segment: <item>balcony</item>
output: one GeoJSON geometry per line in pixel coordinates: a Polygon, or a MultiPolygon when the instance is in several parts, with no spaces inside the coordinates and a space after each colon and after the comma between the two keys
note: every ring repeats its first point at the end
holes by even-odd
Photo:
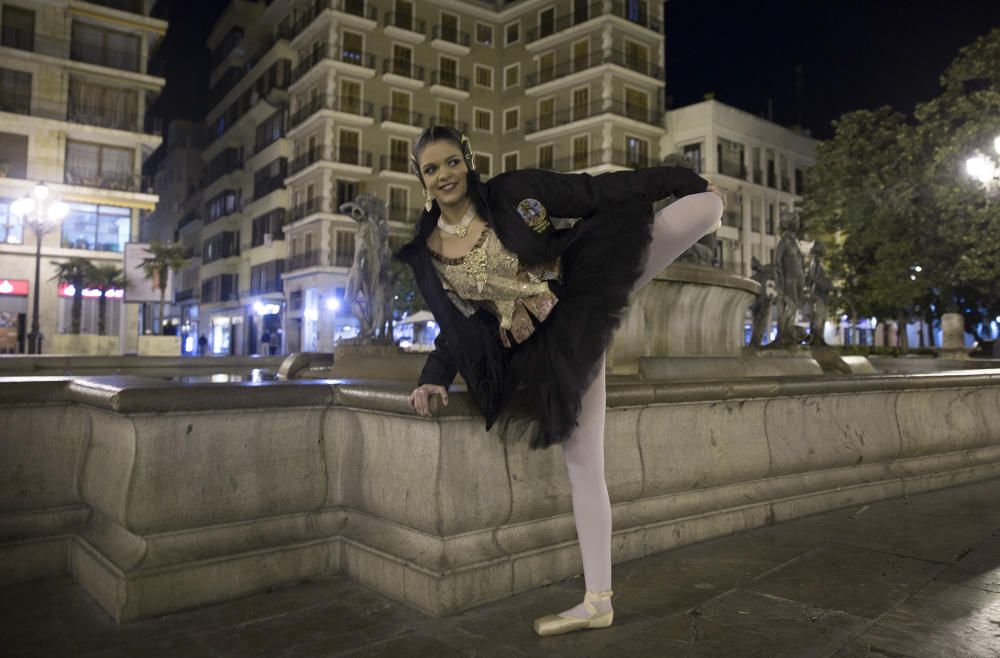
{"type": "Polygon", "coordinates": [[[575,153],[569,156],[557,159],[546,165],[545,163],[539,162],[538,167],[555,171],[565,172],[589,168],[602,163],[604,151],[599,149],[586,152],[575,153]]]}
{"type": "Polygon", "coordinates": [[[460,55],[468,55],[471,51],[470,46],[471,42],[471,38],[469,34],[456,29],[443,26],[439,24],[433,27],[431,45],[440,49],[460,55]]]}
{"type": "Polygon", "coordinates": [[[640,58],[632,54],[617,50],[612,50],[609,55],[604,57],[602,63],[615,64],[649,77],[659,80],[665,80],[664,68],[655,62],[646,59],[640,58]]]}
{"type": "Polygon", "coordinates": [[[330,95],[320,95],[302,106],[289,118],[289,127],[297,126],[316,113],[322,110],[328,110],[366,117],[374,118],[373,104],[353,97],[341,97],[330,95]]]}
{"type": "Polygon", "coordinates": [[[206,187],[225,175],[243,169],[243,160],[240,156],[238,150],[234,148],[228,148],[218,155],[208,164],[203,187],[206,187]]]}
{"type": "Polygon", "coordinates": [[[286,176],[282,173],[260,181],[254,181],[253,200],[255,201],[277,190],[284,188],[284,180],[286,176]]]}
{"type": "Polygon", "coordinates": [[[248,294],[257,295],[269,293],[279,293],[283,292],[283,282],[279,275],[279,278],[273,279],[267,279],[253,283],[248,294]]]}
{"type": "Polygon", "coordinates": [[[201,221],[201,215],[194,211],[191,211],[179,219],[177,223],[177,230],[181,230],[187,226],[199,221],[201,221]]]}
{"type": "Polygon", "coordinates": [[[327,197],[315,197],[291,208],[290,213],[292,222],[297,221],[312,214],[321,213],[328,213],[332,212],[331,208],[332,206],[331,199],[327,197]]]}
{"type": "Polygon", "coordinates": [[[426,24],[424,20],[415,18],[412,14],[401,14],[389,11],[384,16],[384,27],[387,28],[386,32],[392,35],[417,43],[421,42],[425,39],[426,33],[426,24]]]}
{"type": "Polygon", "coordinates": [[[381,112],[381,122],[391,122],[416,127],[423,127],[423,113],[411,111],[409,108],[383,106],[381,112]]]}
{"type": "Polygon", "coordinates": [[[400,173],[412,174],[408,155],[404,156],[382,155],[380,158],[380,171],[390,171],[400,173]]]}
{"type": "Polygon", "coordinates": [[[290,256],[286,259],[285,266],[285,272],[289,272],[317,266],[326,265],[326,263],[322,263],[321,250],[316,249],[290,256]]]}
{"type": "Polygon", "coordinates": [[[195,299],[195,293],[194,289],[188,289],[184,290],[180,290],[175,293],[174,302],[178,303],[195,299]]]}
{"type": "Polygon", "coordinates": [[[24,30],[11,26],[3,25],[0,29],[0,46],[61,58],[66,58],[69,51],[69,42],[63,39],[59,39],[38,35],[31,31],[24,30]]]}
{"type": "Polygon", "coordinates": [[[145,3],[143,0],[88,0],[88,2],[113,9],[140,15],[147,15],[144,7],[145,3]]]}
{"type": "Polygon", "coordinates": [[[423,66],[414,65],[413,63],[405,60],[401,60],[386,58],[383,62],[382,71],[383,75],[395,75],[421,82],[421,86],[425,79],[425,71],[423,66]]]}
{"type": "Polygon", "coordinates": [[[756,184],[763,184],[763,170],[757,168],[753,169],[753,182],[756,184]]]}
{"type": "Polygon", "coordinates": [[[323,146],[307,150],[307,152],[299,156],[292,161],[289,168],[289,176],[293,175],[315,163],[321,161],[371,168],[372,164],[372,154],[367,151],[362,151],[356,148],[323,146]]]}
{"type": "Polygon", "coordinates": [[[295,83],[305,75],[321,61],[328,60],[349,64],[369,69],[374,73],[376,66],[376,58],[374,54],[350,49],[335,49],[328,43],[323,43],[320,47],[314,48],[310,54],[301,60],[299,64],[292,72],[291,83],[295,83]]]}
{"type": "Polygon", "coordinates": [[[598,100],[586,105],[575,106],[553,113],[541,115],[525,122],[525,134],[527,135],[602,114],[610,114],[623,117],[656,126],[661,126],[663,114],[662,109],[651,109],[645,106],[630,104],[619,100],[609,101],[598,100]]]}
{"type": "Polygon", "coordinates": [[[612,151],[610,163],[619,166],[635,169],[650,167],[656,164],[647,153],[638,153],[626,150],[616,149],[612,151]]]}
{"type": "Polygon", "coordinates": [[[780,190],[786,192],[791,192],[791,179],[787,176],[781,176],[780,180],[781,184],[780,190]]]}
{"type": "Polygon", "coordinates": [[[464,121],[458,121],[450,117],[432,116],[431,118],[430,125],[439,125],[451,127],[456,129],[463,133],[468,133],[468,123],[464,121]]]}
{"type": "Polygon", "coordinates": [[[467,77],[459,76],[449,72],[436,70],[432,72],[431,83],[431,89],[432,93],[443,93],[464,98],[468,98],[470,85],[467,77]]]}
{"type": "Polygon", "coordinates": [[[118,191],[152,193],[152,179],[137,174],[112,172],[100,173],[91,171],[75,170],[67,168],[64,172],[64,183],[71,185],[90,187],[118,191]]]}
{"type": "Polygon", "coordinates": [[[293,23],[288,17],[279,25],[279,29],[287,32],[295,38],[321,14],[328,9],[359,18],[373,21],[377,21],[377,11],[375,7],[370,7],[366,9],[364,0],[313,0],[313,3],[304,3],[305,9],[293,23]]]}
{"type": "Polygon", "coordinates": [[[601,52],[592,52],[584,56],[564,61],[554,66],[542,69],[537,72],[529,74],[525,77],[525,86],[529,88],[591,68],[604,63],[601,52]]]}
{"type": "Polygon", "coordinates": [[[561,31],[568,28],[585,22],[602,14],[603,8],[603,2],[594,2],[586,8],[586,12],[577,12],[562,15],[552,22],[529,29],[525,32],[525,43],[529,44],[537,40],[561,31]]]}

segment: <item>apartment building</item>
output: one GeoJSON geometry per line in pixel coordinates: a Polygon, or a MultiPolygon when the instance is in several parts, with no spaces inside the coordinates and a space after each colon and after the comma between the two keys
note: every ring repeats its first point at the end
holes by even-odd
{"type": "Polygon", "coordinates": [[[727,206],[718,238],[716,257],[724,269],[749,277],[753,257],[765,264],[772,263],[780,234],[779,220],[782,212],[800,204],[804,190],[804,171],[815,163],[816,139],[714,100],[709,100],[667,112],[665,150],[684,154],[693,162],[697,170],[713,180],[727,195],[727,206]]]}
{"type": "Polygon", "coordinates": [[[283,351],[331,350],[335,340],[355,335],[358,327],[343,298],[347,273],[353,261],[356,224],[338,208],[364,191],[386,200],[394,249],[409,238],[423,201],[418,182],[409,170],[408,156],[413,138],[432,122],[456,126],[470,137],[484,179],[506,170],[530,167],[595,172],[654,164],[664,154],[662,6],[638,0],[480,2],[476,0],[329,0],[256,2],[232,0],[214,27],[208,43],[212,53],[206,145],[201,157],[206,170],[201,214],[184,226],[203,245],[200,272],[200,321],[209,332],[210,348],[215,353],[259,353],[262,333],[283,334],[283,351]]]}
{"type": "MultiPolygon", "coordinates": [[[[12,201],[31,194],[39,181],[46,184],[50,199],[68,203],[69,213],[42,238],[40,263],[40,329],[45,338],[41,349],[48,352],[54,335],[68,330],[72,291],[52,281],[56,262],[78,255],[98,264],[122,264],[125,243],[138,240],[141,215],[154,207],[158,198],[140,176],[143,162],[161,141],[155,124],[145,119],[146,108],[164,86],[164,79],[147,70],[149,56],[167,29],[167,22],[150,15],[151,0],[46,0],[3,0],[0,4],[0,325],[17,334],[17,351],[24,351],[35,278],[35,239],[22,218],[11,211],[12,201]]],[[[138,313],[134,305],[123,305],[120,290],[109,294],[109,330],[120,337],[122,351],[136,351],[138,342],[138,313]]],[[[82,332],[97,333],[97,300],[91,291],[85,291],[82,332]]]]}

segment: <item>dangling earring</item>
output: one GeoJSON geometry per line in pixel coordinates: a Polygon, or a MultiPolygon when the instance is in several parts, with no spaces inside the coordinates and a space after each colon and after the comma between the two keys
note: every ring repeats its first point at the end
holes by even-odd
{"type": "Polygon", "coordinates": [[[432,210],[433,196],[427,188],[424,188],[425,198],[425,209],[429,212],[432,210]]]}

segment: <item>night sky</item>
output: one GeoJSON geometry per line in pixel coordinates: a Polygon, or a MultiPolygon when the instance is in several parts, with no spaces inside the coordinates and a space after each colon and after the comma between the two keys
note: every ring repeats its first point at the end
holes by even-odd
{"type": "MultiPolygon", "coordinates": [[[[845,112],[888,104],[909,115],[916,103],[932,98],[939,92],[938,77],[961,48],[1000,23],[1000,0],[909,1],[899,0],[767,0],[763,2],[706,2],[702,0],[669,0],[665,7],[667,47],[667,95],[671,108],[698,102],[710,91],[721,101],[758,115],[767,116],[769,98],[772,102],[772,119],[783,125],[802,124],[820,139],[832,135],[830,121],[845,112]],[[797,90],[796,66],[802,67],[801,110],[797,90]]],[[[228,2],[224,0],[169,0],[170,29],[160,51],[167,60],[167,85],[155,111],[169,118],[201,118],[206,110],[208,56],[204,43],[213,22],[228,2]]]]}

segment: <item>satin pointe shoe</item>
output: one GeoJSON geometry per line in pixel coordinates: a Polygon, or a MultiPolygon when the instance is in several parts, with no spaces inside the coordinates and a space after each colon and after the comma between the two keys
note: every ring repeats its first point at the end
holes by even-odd
{"type": "Polygon", "coordinates": [[[538,618],[534,622],[534,628],[537,634],[543,636],[556,635],[584,629],[606,628],[612,624],[613,616],[613,609],[602,615],[593,604],[594,601],[601,601],[610,599],[613,591],[609,589],[599,592],[587,591],[585,595],[583,605],[591,617],[580,617],[563,614],[550,615],[538,618]]]}

